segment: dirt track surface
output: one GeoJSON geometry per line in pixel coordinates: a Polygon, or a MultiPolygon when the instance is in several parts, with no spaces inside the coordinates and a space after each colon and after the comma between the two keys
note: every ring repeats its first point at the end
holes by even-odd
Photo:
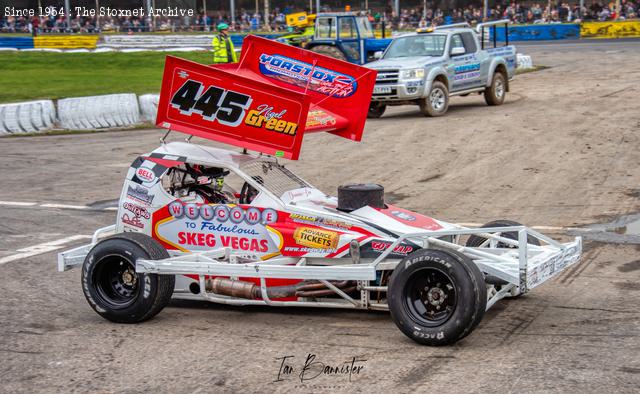
{"type": "MultiPolygon", "coordinates": [[[[239,308],[199,303],[174,302],[150,322],[139,325],[114,325],[100,318],[90,308],[82,295],[79,270],[55,273],[55,251],[0,263],[0,274],[5,280],[0,289],[0,392],[292,392],[376,391],[505,392],[635,392],[640,385],[640,310],[636,301],[640,295],[640,246],[587,242],[582,262],[522,298],[499,301],[471,336],[449,348],[420,347],[403,336],[385,313],[298,309],[239,308]],[[351,376],[321,376],[301,382],[299,374],[309,353],[325,365],[341,365],[355,356],[364,369],[351,376]],[[296,372],[278,377],[281,358],[286,356],[296,372]]],[[[600,44],[523,46],[522,52],[533,55],[535,63],[553,68],[517,77],[504,107],[485,107],[481,96],[454,99],[447,117],[426,120],[412,107],[393,108],[381,119],[368,122],[361,145],[327,135],[307,136],[300,161],[289,166],[324,191],[334,194],[339,183],[366,181],[384,184],[389,198],[398,205],[450,221],[482,223],[497,218],[508,218],[532,225],[571,226],[601,222],[620,215],[640,211],[640,124],[637,56],[640,40],[604,47],[600,44]]],[[[161,131],[129,131],[97,134],[0,139],[0,162],[5,173],[0,201],[33,201],[40,205],[22,207],[1,205],[0,259],[21,253],[23,248],[79,234],[85,235],[116,220],[114,212],[100,210],[118,197],[126,168],[136,155],[156,148],[161,131]],[[93,205],[97,210],[78,210],[40,206],[46,204],[93,205]]],[[[73,240],[65,248],[83,243],[73,240]]]]}

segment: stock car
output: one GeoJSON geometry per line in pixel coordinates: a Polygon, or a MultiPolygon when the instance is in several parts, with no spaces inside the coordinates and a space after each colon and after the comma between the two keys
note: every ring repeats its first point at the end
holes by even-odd
{"type": "Polygon", "coordinates": [[[422,345],[449,345],[469,335],[480,322],[485,311],[502,298],[524,294],[578,261],[582,250],[580,237],[563,244],[520,224],[504,220],[492,222],[481,228],[466,228],[385,203],[383,186],[375,184],[351,184],[339,186],[337,197],[329,196],[289,170],[281,159],[297,159],[304,134],[323,131],[360,141],[375,79],[375,71],[250,35],[244,42],[240,64],[207,66],[168,56],[166,63],[156,125],[191,135],[185,142],[166,142],[164,136],[160,147],[135,159],[127,173],[119,201],[116,224],[96,230],[91,243],[58,254],[59,272],[81,265],[82,288],[87,301],[97,314],[115,323],[140,323],[157,315],[172,298],[207,301],[231,305],[292,306],[387,310],[402,333],[422,345]],[[190,143],[193,135],[243,148],[239,151],[190,143]]]}

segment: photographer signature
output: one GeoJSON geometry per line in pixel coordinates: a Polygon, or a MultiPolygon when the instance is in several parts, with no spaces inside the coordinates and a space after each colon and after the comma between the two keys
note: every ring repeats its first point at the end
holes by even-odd
{"type": "Polygon", "coordinates": [[[309,353],[301,366],[296,367],[294,364],[294,356],[287,356],[276,358],[280,362],[276,382],[289,380],[292,377],[297,377],[302,382],[314,379],[324,375],[337,376],[348,376],[348,380],[351,381],[353,375],[359,375],[365,367],[364,363],[368,360],[362,358],[354,357],[339,364],[332,365],[329,363],[322,362],[316,359],[316,355],[309,353]]]}

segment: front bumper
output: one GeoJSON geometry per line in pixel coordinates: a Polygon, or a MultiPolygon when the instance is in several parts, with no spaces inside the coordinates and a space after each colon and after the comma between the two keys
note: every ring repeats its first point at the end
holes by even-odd
{"type": "Polygon", "coordinates": [[[389,84],[387,83],[381,84],[376,83],[372,97],[372,101],[409,101],[422,98],[425,90],[425,84],[423,80],[408,80],[406,81],[399,81],[394,84],[389,84]]]}

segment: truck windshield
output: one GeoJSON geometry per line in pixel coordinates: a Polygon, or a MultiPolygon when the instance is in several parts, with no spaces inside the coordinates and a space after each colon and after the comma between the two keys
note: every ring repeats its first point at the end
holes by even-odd
{"type": "Polygon", "coordinates": [[[430,34],[426,35],[417,35],[395,38],[390,45],[384,56],[385,59],[405,57],[439,56],[443,56],[446,40],[446,35],[441,35],[430,34]]]}

